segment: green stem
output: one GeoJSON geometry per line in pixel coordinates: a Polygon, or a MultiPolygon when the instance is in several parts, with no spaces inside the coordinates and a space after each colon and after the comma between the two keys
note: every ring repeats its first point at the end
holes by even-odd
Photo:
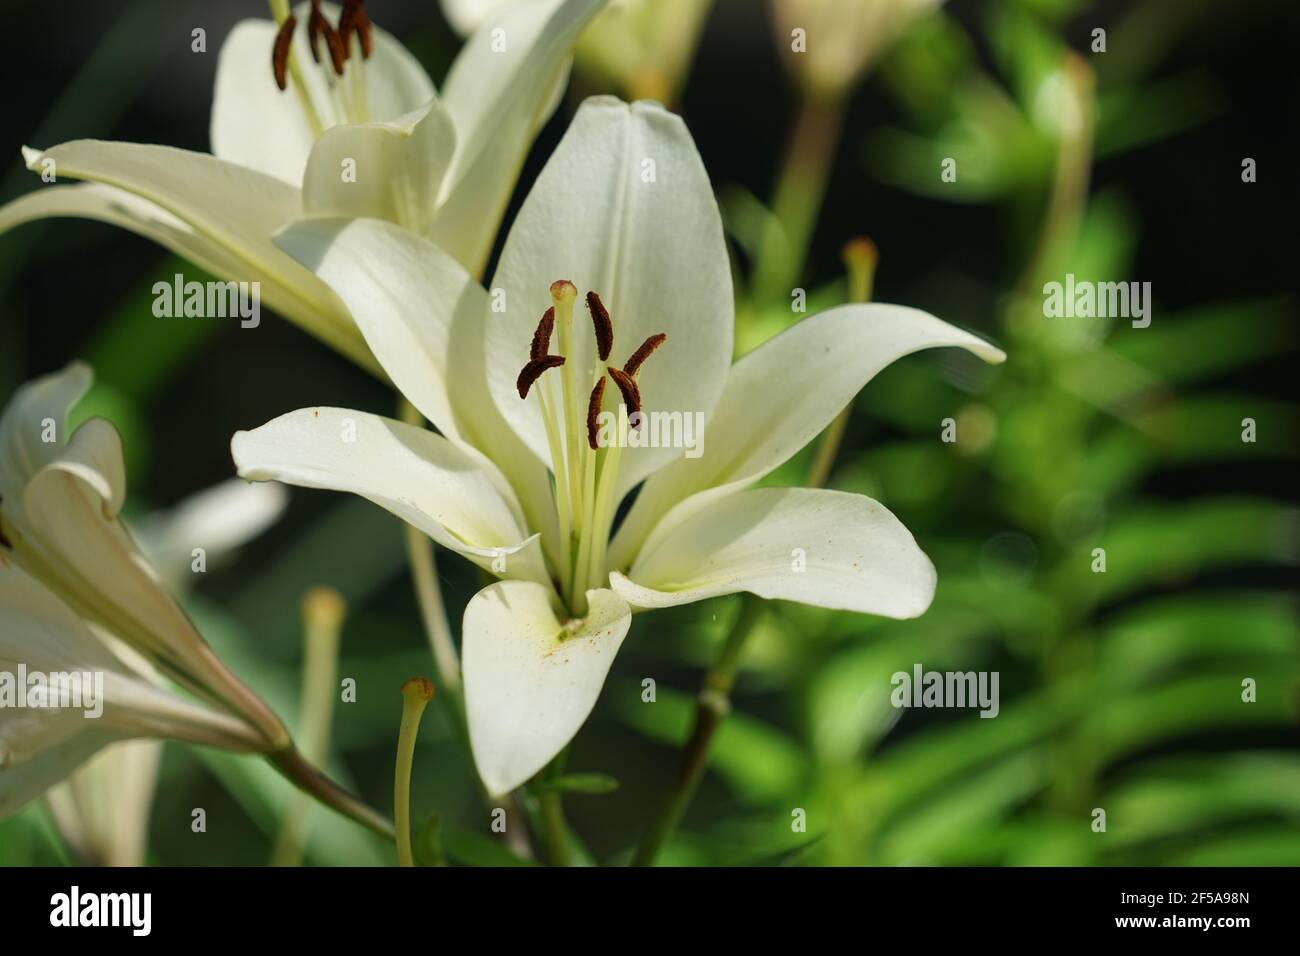
{"type": "MultiPolygon", "coordinates": [[[[305,758],[316,764],[323,764],[328,752],[333,706],[339,644],[345,609],[343,599],[338,593],[326,588],[318,588],[308,592],[303,601],[304,636],[304,654],[299,732],[300,745],[305,758]]],[[[271,866],[300,866],[306,846],[312,806],[307,795],[298,790],[288,803],[271,859],[271,866]]]]}
{"type": "MultiPolygon", "coordinates": [[[[455,698],[459,697],[461,682],[459,662],[451,632],[441,591],[432,541],[419,530],[408,524],[403,527],[410,566],[422,618],[438,672],[437,677],[442,690],[455,698]]],[[[404,398],[399,401],[399,416],[405,422],[421,426],[423,419],[419,412],[404,398]]]]}
{"type": "Polygon", "coordinates": [[[288,780],[323,804],[389,840],[394,839],[394,830],[391,822],[344,790],[309,763],[296,748],[291,745],[267,755],[266,759],[288,780]]]}
{"type": "Polygon", "coordinates": [[[730,708],[730,693],[735,680],[743,647],[764,612],[765,603],[754,595],[744,594],[738,617],[732,627],[718,661],[707,674],[698,697],[694,725],[683,751],[677,778],[638,847],[631,862],[633,866],[652,866],[663,845],[675,829],[694,796],[706,768],[713,736],[730,708]]]}
{"type": "MultiPolygon", "coordinates": [[[[537,787],[535,791],[540,818],[539,835],[546,860],[549,865],[566,867],[571,865],[568,837],[568,828],[563,814],[562,795],[559,790],[537,787]]],[[[566,747],[544,768],[536,779],[542,781],[550,780],[561,775],[567,760],[568,752],[566,747]]]]}
{"type": "Polygon", "coordinates": [[[756,302],[766,305],[787,296],[798,280],[806,257],[813,230],[821,209],[827,182],[837,150],[843,118],[843,99],[809,96],[801,102],[772,201],[772,219],[760,248],[755,270],[754,286],[756,302]]]}
{"type": "Polygon", "coordinates": [[[547,861],[551,866],[566,867],[572,865],[567,840],[567,826],[564,818],[560,793],[555,790],[541,793],[538,798],[542,821],[541,838],[547,861]]]}

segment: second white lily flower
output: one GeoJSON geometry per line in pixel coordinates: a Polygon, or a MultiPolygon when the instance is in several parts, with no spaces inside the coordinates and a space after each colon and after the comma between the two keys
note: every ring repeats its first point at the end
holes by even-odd
{"type": "Polygon", "coordinates": [[[797,488],[749,488],[817,436],[875,373],[898,357],[928,347],[959,345],[994,363],[1003,353],[981,340],[915,309],[885,305],[845,306],[809,318],[732,365],[733,291],[720,218],[702,161],[681,119],[654,105],[597,97],[585,102],[526,200],[511,230],[489,292],[437,246],[391,224],[373,220],[300,222],[277,235],[276,244],[310,269],[344,301],[389,377],[442,435],[362,412],[324,408],[298,410],[233,439],[232,451],[241,476],[360,493],[501,578],[470,599],[463,622],[463,666],[471,742],[478,771],[494,795],[519,786],[548,763],[573,737],[591,710],[636,609],[657,608],[738,592],[901,618],[922,614],[934,594],[935,570],[907,530],[884,506],[861,495],[797,488]],[[651,446],[624,428],[610,442],[593,423],[639,411],[701,415],[709,430],[704,455],[688,459],[681,448],[651,446]],[[614,535],[619,504],[639,485],[640,492],[614,535]],[[578,290],[589,291],[590,324],[575,306],[578,290]],[[800,548],[807,559],[801,571],[791,561],[800,548]]]}

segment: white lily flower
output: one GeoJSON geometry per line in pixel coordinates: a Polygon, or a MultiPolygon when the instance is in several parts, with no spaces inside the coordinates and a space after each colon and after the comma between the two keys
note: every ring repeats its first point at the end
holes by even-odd
{"type": "Polygon", "coordinates": [[[67,413],[91,385],[92,373],[84,363],[73,363],[61,372],[32,381],[18,390],[0,417],[0,559],[11,560],[39,580],[80,616],[122,641],[183,687],[232,711],[261,733],[266,751],[284,748],[289,739],[282,723],[215,656],[158,578],[117,516],[126,496],[124,466],[119,434],[108,421],[94,417],[67,435],[67,413]]]}
{"type": "Polygon", "coordinates": [[[343,304],[315,277],[270,243],[272,233],[303,216],[369,216],[391,220],[432,239],[476,275],[482,269],[527,152],[536,133],[554,111],[566,82],[570,50],[580,30],[605,0],[533,0],[500,12],[470,38],[451,67],[440,97],[417,61],[390,35],[368,23],[362,3],[350,2],[344,6],[299,4],[292,19],[243,21],[234,28],[219,53],[211,127],[212,155],[153,145],[77,139],[45,150],[23,149],[28,169],[91,183],[40,189],[0,208],[0,233],[35,218],[74,216],[106,221],[145,236],[224,280],[259,282],[265,303],[364,366],[376,367],[343,304]]]}
{"type": "Polygon", "coordinates": [[[566,745],[588,717],[634,611],[738,592],[901,618],[923,613],[933,594],[936,571],[904,526],[880,504],[862,496],[801,488],[749,488],[817,436],[875,373],[900,356],[928,347],[959,345],[994,363],[1004,357],[998,349],[921,311],[890,305],[845,306],[808,318],[732,365],[733,292],[721,221],[705,169],[684,123],[655,103],[587,99],[527,198],[510,232],[489,292],[435,244],[376,220],[300,222],[277,235],[276,244],[309,267],[344,301],[392,380],[442,435],[355,410],[303,409],[233,437],[232,454],[242,477],[362,494],[502,578],[471,598],[463,618],[463,668],[471,744],[479,773],[493,795],[512,790],[541,769],[566,745]],[[640,408],[704,417],[708,439],[699,458],[685,457],[680,447],[642,447],[637,429],[607,427],[620,408],[629,415],[640,408]],[[594,335],[573,315],[578,288],[586,290],[594,335]],[[641,492],[611,539],[618,504],[639,484],[641,492]]]}
{"type": "MultiPolygon", "coordinates": [[[[114,743],[99,752],[46,795],[56,828],[80,859],[104,866],[142,866],[145,861],[149,819],[162,753],[162,740],[140,739],[114,743]]],[[[288,500],[283,487],[231,479],[189,497],[167,512],[146,515],[135,525],[136,536],[146,558],[173,592],[179,592],[196,579],[192,566],[194,546],[201,546],[209,563],[219,560],[261,533],[280,516],[288,500]]],[[[113,652],[143,675],[157,678],[147,661],[124,644],[110,641],[113,652]]]]}
{"type": "Polygon", "coordinates": [[[117,741],[143,737],[169,738],[242,752],[260,752],[266,746],[261,735],[243,719],[190,702],[165,689],[111,650],[108,643],[41,583],[14,564],[0,559],[0,670],[21,694],[16,675],[78,675],[83,696],[92,685],[94,701],[84,697],[79,706],[33,706],[29,696],[26,707],[9,700],[0,710],[0,818],[9,815],[58,782],[102,748],[117,741]]]}

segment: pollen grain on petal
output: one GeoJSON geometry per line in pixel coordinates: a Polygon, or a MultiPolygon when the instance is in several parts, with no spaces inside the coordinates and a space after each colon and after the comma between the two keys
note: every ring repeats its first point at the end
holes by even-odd
{"type": "Polygon", "coordinates": [[[521,371],[517,380],[517,389],[521,399],[525,399],[533,383],[547,370],[564,365],[566,359],[562,356],[552,355],[547,355],[537,359],[530,360],[521,371]]]}
{"type": "Polygon", "coordinates": [[[530,360],[536,360],[542,358],[548,354],[550,342],[554,326],[555,310],[553,306],[545,311],[534,334],[530,349],[530,360]]]}
{"type": "Polygon", "coordinates": [[[667,337],[666,333],[657,333],[647,338],[628,360],[622,370],[630,376],[635,376],[646,359],[652,354],[666,341],[667,337]]]}
{"type": "Polygon", "coordinates": [[[612,323],[609,313],[596,291],[589,291],[586,296],[588,308],[592,318],[595,337],[600,361],[607,361],[613,345],[613,330],[612,323]]]}
{"type": "Polygon", "coordinates": [[[274,76],[278,87],[283,93],[287,88],[287,68],[291,42],[296,23],[295,18],[291,13],[281,25],[274,42],[272,54],[272,63],[274,76]]]}
{"type": "Polygon", "coordinates": [[[606,379],[602,376],[593,388],[589,400],[587,419],[587,435],[589,447],[593,450],[599,450],[598,437],[599,428],[598,421],[601,410],[606,383],[606,379]]]}
{"type": "MultiPolygon", "coordinates": [[[[632,375],[622,370],[612,367],[607,367],[607,370],[619,388],[623,399],[623,403],[627,406],[629,418],[635,413],[639,413],[642,408],[639,387],[632,375]]],[[[640,429],[640,420],[632,424],[635,429],[640,429]]]]}

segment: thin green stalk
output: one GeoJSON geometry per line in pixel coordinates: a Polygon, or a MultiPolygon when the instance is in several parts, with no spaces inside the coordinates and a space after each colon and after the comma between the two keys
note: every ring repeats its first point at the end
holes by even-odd
{"type": "MultiPolygon", "coordinates": [[[[300,745],[305,757],[315,764],[323,764],[327,755],[333,711],[339,642],[346,609],[343,599],[337,592],[327,588],[314,588],[303,599],[304,654],[299,732],[300,745]]],[[[287,805],[281,827],[270,861],[273,866],[301,866],[306,845],[312,807],[310,799],[302,791],[295,791],[287,805]]]]}
{"type": "Polygon", "coordinates": [[[817,219],[821,210],[827,182],[838,147],[843,119],[843,97],[805,96],[800,106],[771,204],[772,219],[760,248],[754,276],[755,299],[763,306],[787,296],[798,281],[817,219]]]}
{"type": "MultiPolygon", "coordinates": [[[[540,788],[536,795],[540,814],[540,838],[546,862],[552,866],[566,867],[571,865],[568,837],[568,828],[563,813],[561,791],[549,788],[540,788]]],[[[545,782],[561,774],[567,758],[567,747],[540,773],[539,778],[545,782]]]]}
{"type": "Polygon", "coordinates": [[[285,748],[266,755],[266,759],[288,780],[325,805],[389,840],[394,838],[393,824],[383,816],[359,801],[356,797],[344,790],[309,763],[297,748],[291,745],[285,748]]]}
{"type": "MultiPolygon", "coordinates": [[[[437,669],[440,686],[455,698],[459,697],[461,679],[458,655],[455,648],[440,587],[432,540],[413,526],[405,525],[403,530],[419,607],[437,669]]],[[[404,398],[399,401],[400,420],[413,424],[422,424],[421,414],[404,398]]]]}
{"type": "Polygon", "coordinates": [[[707,674],[698,697],[694,726],[683,750],[678,776],[639,845],[632,860],[632,866],[652,866],[663,845],[675,829],[694,796],[706,767],[713,736],[730,708],[730,693],[735,680],[743,647],[764,613],[765,601],[746,593],[742,598],[740,613],[732,627],[718,661],[707,674]]]}
{"type": "Polygon", "coordinates": [[[414,866],[410,821],[410,782],[413,766],[415,744],[423,712],[434,692],[433,684],[425,677],[411,678],[403,684],[401,690],[403,705],[397,749],[394,783],[394,804],[395,840],[399,865],[405,867],[414,866]]]}

